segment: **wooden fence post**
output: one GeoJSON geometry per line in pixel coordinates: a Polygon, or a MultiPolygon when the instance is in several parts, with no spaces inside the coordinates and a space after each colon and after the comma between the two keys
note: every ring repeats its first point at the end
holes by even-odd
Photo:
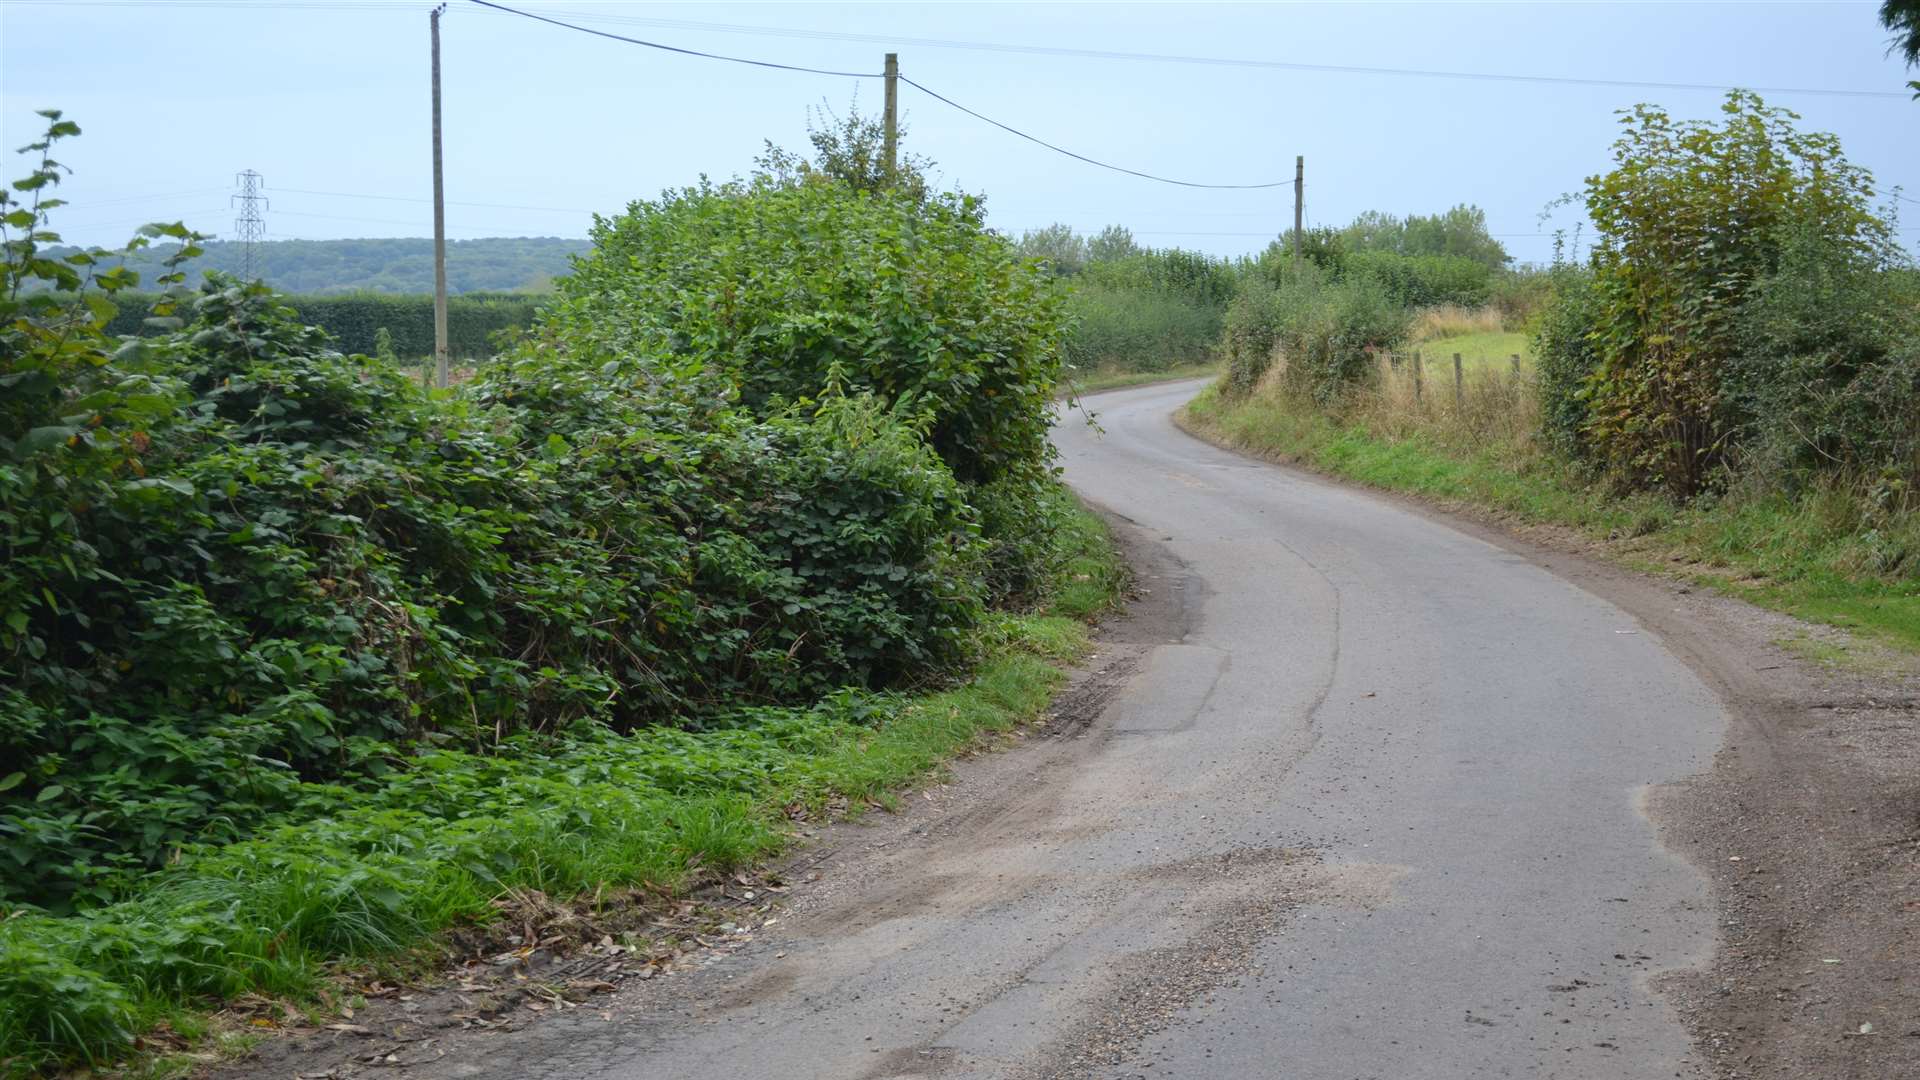
{"type": "Polygon", "coordinates": [[[1455,352],[1453,356],[1454,394],[1454,403],[1457,411],[1463,405],[1463,369],[1462,354],[1455,352]]]}
{"type": "Polygon", "coordinates": [[[1417,405],[1422,400],[1423,392],[1422,363],[1421,353],[1415,349],[1412,358],[1412,365],[1414,396],[1417,405]]]}
{"type": "Polygon", "coordinates": [[[1512,371],[1515,377],[1519,377],[1522,373],[1522,363],[1520,354],[1511,354],[1511,363],[1512,371]]]}

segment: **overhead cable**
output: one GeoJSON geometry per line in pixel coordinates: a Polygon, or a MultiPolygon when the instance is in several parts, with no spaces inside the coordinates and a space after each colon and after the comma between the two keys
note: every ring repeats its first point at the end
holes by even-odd
{"type": "Polygon", "coordinates": [[[852,78],[882,78],[884,73],[877,72],[856,72],[829,70],[704,52],[621,35],[576,24],[485,0],[470,0],[479,6],[547,23],[569,29],[621,42],[684,55],[773,69],[852,78]]]}
{"type": "Polygon", "coordinates": [[[1293,179],[1251,183],[1207,183],[1168,178],[1104,162],[1061,147],[978,112],[939,93],[901,74],[900,81],[933,98],[995,127],[1060,154],[1101,168],[1161,183],[1191,188],[1220,189],[1271,189],[1293,184],[1293,179]]]}

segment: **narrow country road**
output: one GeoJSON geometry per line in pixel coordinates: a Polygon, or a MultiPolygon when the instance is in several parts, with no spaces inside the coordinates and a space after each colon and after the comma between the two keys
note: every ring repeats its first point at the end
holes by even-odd
{"type": "Polygon", "coordinates": [[[1641,792],[1707,766],[1724,718],[1716,698],[1625,613],[1521,557],[1391,503],[1215,449],[1178,431],[1168,417],[1198,385],[1184,382],[1093,397],[1103,434],[1070,419],[1056,433],[1069,482],[1087,498],[1135,525],[1155,553],[1144,582],[1164,617],[1103,647],[1110,678],[1079,730],[967,766],[948,807],[866,825],[870,841],[822,867],[819,889],[754,943],[690,976],[648,984],[622,1015],[554,1017],[477,1058],[451,1057],[407,1074],[651,1078],[1122,1077],[1456,1080],[1575,1078],[1626,1080],[1694,1075],[1689,1037],[1649,980],[1710,956],[1715,922],[1704,879],[1659,846],[1641,792]]]}

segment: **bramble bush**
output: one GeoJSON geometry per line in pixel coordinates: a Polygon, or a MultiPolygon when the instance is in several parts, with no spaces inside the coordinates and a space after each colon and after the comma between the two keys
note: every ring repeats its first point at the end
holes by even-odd
{"type": "Polygon", "coordinates": [[[5,756],[27,766],[11,776],[0,896],[59,907],[100,898],[186,844],[240,836],[258,816],[286,806],[298,781],[352,773],[374,740],[438,739],[482,749],[506,734],[588,720],[623,728],[672,723],[724,703],[804,701],[842,685],[893,686],[958,664],[980,610],[980,540],[959,486],[914,430],[867,398],[832,398],[807,412],[753,420],[694,379],[661,384],[613,365],[591,370],[524,359],[479,381],[468,396],[438,400],[378,363],[325,351],[262,292],[213,277],[184,333],[154,342],[143,365],[165,379],[176,407],[138,431],[137,476],[109,477],[76,492],[69,446],[44,447],[0,473],[0,523],[5,523],[5,756]]]}
{"type": "MultiPolygon", "coordinates": [[[[27,316],[9,325],[0,486],[0,759],[17,764],[0,776],[0,898],[63,910],[105,901],[183,848],[238,838],[316,779],[352,783],[391,746],[421,742],[483,750],[512,734],[590,722],[618,730],[691,723],[719,708],[812,701],[839,688],[910,686],[964,664],[987,597],[1031,596],[1052,552],[1044,430],[1060,331],[1058,298],[957,198],[911,203],[813,182],[710,190],[612,224],[561,318],[454,394],[427,392],[379,361],[341,354],[266,291],[214,275],[197,295],[170,295],[167,319],[192,320],[160,336],[117,343],[103,334],[106,306],[73,302],[89,283],[65,264],[35,260],[44,209],[10,209],[9,282],[46,279],[53,287],[8,302],[27,316]],[[655,274],[618,272],[637,244],[659,258],[655,274]],[[988,544],[974,494],[1002,539],[988,544]],[[950,462],[984,483],[961,485],[950,462]]],[[[133,283],[103,269],[95,291],[133,283]]]]}
{"type": "MultiPolygon", "coordinates": [[[[1111,567],[1054,477],[1044,437],[1063,324],[1058,291],[981,223],[975,201],[858,190],[823,173],[686,192],[602,225],[605,245],[542,329],[453,391],[424,390],[386,361],[341,353],[279,296],[213,273],[196,292],[170,267],[143,337],[113,338],[105,328],[138,279],[105,250],[49,257],[53,143],[79,130],[53,113],[36,169],[0,202],[0,906],[0,1075],[113,1055],[167,1011],[247,990],[301,993],[329,958],[385,953],[455,919],[482,917],[501,889],[675,883],[696,865],[726,869],[778,842],[763,800],[873,794],[929,766],[977,730],[1033,714],[1056,672],[1016,647],[967,687],[915,703],[888,693],[937,685],[1020,634],[988,601],[1038,606],[1071,574],[1083,611],[1112,595],[1111,567]]],[[[197,236],[174,224],[142,231],[181,242],[174,264],[193,257],[197,236]]]]}

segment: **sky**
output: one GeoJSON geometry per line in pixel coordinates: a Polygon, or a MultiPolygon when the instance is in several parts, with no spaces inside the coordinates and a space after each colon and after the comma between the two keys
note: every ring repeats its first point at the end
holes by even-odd
{"type": "MultiPolygon", "coordinates": [[[[1606,166],[1620,108],[1652,101],[1683,117],[1713,118],[1722,91],[1297,68],[1271,64],[1768,88],[1766,99],[1802,114],[1804,128],[1836,132],[1852,160],[1920,198],[1920,113],[1871,3],[674,4],[561,0],[501,0],[556,19],[678,47],[835,71],[880,72],[884,51],[898,51],[902,74],[970,109],[1087,157],[1171,178],[1218,184],[1287,183],[1264,191],[1178,188],[1091,166],[1016,137],[903,85],[904,148],[934,159],[937,184],[986,196],[992,224],[1011,233],[1062,221],[1084,232],[1122,223],[1143,243],[1232,255],[1256,251],[1291,224],[1293,158],[1304,155],[1307,223],[1341,225],[1367,209],[1408,215],[1475,203],[1518,261],[1545,261],[1579,212],[1564,207],[1542,222],[1548,204],[1606,166]],[[1177,62],[1138,54],[1260,63],[1177,62]]],[[[250,168],[264,176],[269,238],[431,236],[429,5],[411,0],[0,0],[0,143],[16,148],[38,135],[37,109],[60,108],[84,130],[57,155],[71,169],[53,227],[72,242],[115,244],[145,220],[177,220],[224,238],[233,235],[235,174],[250,168]]],[[[663,190],[746,172],[765,142],[804,147],[809,107],[879,109],[881,81],[744,66],[643,48],[452,0],[441,22],[448,236],[585,236],[592,218],[663,190]]],[[[1920,212],[1900,222],[1910,249],[1920,243],[1920,212]]]]}

